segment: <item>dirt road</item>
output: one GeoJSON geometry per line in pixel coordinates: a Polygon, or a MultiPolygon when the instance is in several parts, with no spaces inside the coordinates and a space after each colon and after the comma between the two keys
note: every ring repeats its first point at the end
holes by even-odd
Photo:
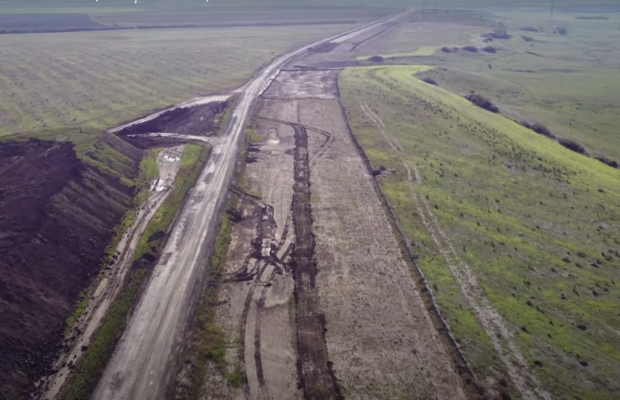
{"type": "MultiPolygon", "coordinates": [[[[110,362],[93,396],[94,400],[137,400],[144,399],[155,400],[164,398],[166,390],[175,371],[176,353],[183,346],[184,333],[197,283],[204,272],[206,265],[206,257],[213,242],[218,213],[224,199],[226,190],[232,176],[246,122],[255,100],[276,76],[281,67],[307,52],[310,47],[340,37],[336,36],[302,48],[280,57],[258,73],[240,92],[226,133],[208,161],[177,220],[143,297],[134,312],[110,362]]],[[[369,28],[365,26],[343,33],[349,36],[356,31],[369,28]]],[[[369,25],[382,24],[385,19],[369,25]]]]}
{"type": "Polygon", "coordinates": [[[210,370],[200,399],[215,399],[464,399],[462,382],[449,352],[433,324],[373,186],[373,180],[354,143],[338,100],[337,71],[288,71],[281,72],[263,96],[263,104],[253,133],[259,141],[250,148],[244,189],[259,194],[265,211],[242,201],[235,213],[241,216],[234,226],[215,321],[224,330],[229,344],[226,357],[229,364],[246,375],[247,385],[236,389],[216,378],[217,370],[210,370]],[[269,233],[264,229],[268,219],[269,233]]]}

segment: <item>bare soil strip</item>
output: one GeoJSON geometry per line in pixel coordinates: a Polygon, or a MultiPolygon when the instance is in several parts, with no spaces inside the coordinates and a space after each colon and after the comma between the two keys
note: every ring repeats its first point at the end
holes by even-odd
{"type": "Polygon", "coordinates": [[[294,193],[292,206],[294,227],[297,240],[293,252],[292,270],[295,281],[295,295],[297,306],[298,364],[300,382],[306,399],[343,399],[329,363],[324,335],[325,329],[325,316],[320,312],[320,308],[316,284],[317,267],[314,258],[314,240],[312,230],[312,214],[310,202],[310,176],[307,131],[303,126],[294,125],[295,135],[294,193]]]}
{"type": "MultiPolygon", "coordinates": [[[[541,398],[547,400],[551,399],[550,395],[544,391],[529,369],[521,352],[503,318],[484,295],[477,282],[476,276],[469,266],[457,253],[449,237],[441,227],[429,204],[423,196],[419,196],[415,193],[414,184],[422,185],[422,179],[416,167],[412,164],[413,174],[407,162],[402,162],[408,174],[410,193],[424,224],[461,288],[461,292],[467,300],[470,307],[483,326],[499,356],[507,367],[511,379],[524,398],[531,399],[541,398]]],[[[364,101],[360,101],[360,107],[382,133],[394,151],[402,153],[402,148],[397,139],[386,130],[383,122],[364,101]]]]}

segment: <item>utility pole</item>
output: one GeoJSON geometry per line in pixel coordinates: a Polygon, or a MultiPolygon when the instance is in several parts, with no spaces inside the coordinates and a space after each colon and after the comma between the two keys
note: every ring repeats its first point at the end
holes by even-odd
{"type": "Polygon", "coordinates": [[[550,13],[549,28],[552,29],[553,20],[555,4],[555,0],[552,0],[551,3],[550,13]]]}

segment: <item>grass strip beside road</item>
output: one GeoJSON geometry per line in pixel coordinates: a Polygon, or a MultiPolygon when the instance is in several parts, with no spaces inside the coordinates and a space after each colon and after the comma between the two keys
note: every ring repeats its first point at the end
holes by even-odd
{"type": "MultiPolygon", "coordinates": [[[[406,52],[402,52],[386,54],[377,54],[380,56],[384,58],[384,59],[401,57],[422,56],[430,56],[434,55],[439,48],[439,46],[429,46],[425,47],[422,47],[412,51],[406,52]]],[[[372,55],[368,56],[357,56],[356,59],[359,60],[367,60],[374,56],[372,55]]]]}
{"type": "MultiPolygon", "coordinates": [[[[212,361],[216,365],[222,375],[233,388],[240,388],[244,384],[245,374],[240,365],[236,365],[231,369],[226,360],[226,354],[228,346],[243,346],[243,341],[236,343],[228,343],[225,332],[216,324],[216,312],[215,307],[218,303],[219,289],[219,277],[226,262],[226,257],[231,240],[233,221],[227,213],[222,213],[220,227],[216,240],[212,256],[207,280],[209,284],[203,293],[199,306],[193,334],[193,347],[191,351],[194,355],[189,357],[193,366],[191,396],[182,400],[196,400],[200,399],[208,362],[212,361]]],[[[246,179],[245,162],[247,154],[248,142],[252,142],[255,138],[252,129],[245,130],[246,140],[241,149],[236,167],[234,180],[238,187],[243,187],[246,179]]],[[[227,205],[227,209],[236,209],[238,198],[234,197],[229,199],[227,205]]],[[[238,353],[243,354],[243,349],[238,353]]]]}
{"type": "Polygon", "coordinates": [[[142,205],[148,200],[150,192],[150,187],[153,181],[159,178],[159,170],[157,162],[158,155],[164,149],[160,148],[155,148],[153,149],[148,149],[144,151],[144,155],[140,163],[140,172],[136,182],[139,189],[138,193],[135,198],[134,203],[138,206],[142,205]]]}
{"type": "Polygon", "coordinates": [[[120,333],[139,289],[147,275],[147,271],[142,269],[133,272],[119,296],[114,302],[86,352],[75,368],[75,372],[67,389],[61,398],[65,400],[81,400],[89,398],[103,373],[108,362],[113,353],[116,340],[120,333]]]}
{"type": "Polygon", "coordinates": [[[172,189],[172,192],[157,211],[147,226],[141,237],[133,258],[137,260],[147,254],[155,257],[162,242],[163,235],[169,228],[183,203],[188,192],[194,185],[209,155],[211,150],[209,146],[205,145],[187,144],[184,149],[179,170],[172,189]],[[157,238],[156,234],[162,237],[157,238]]]}

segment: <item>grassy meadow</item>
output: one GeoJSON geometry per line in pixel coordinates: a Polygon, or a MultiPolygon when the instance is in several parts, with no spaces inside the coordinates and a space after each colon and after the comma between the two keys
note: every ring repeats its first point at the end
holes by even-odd
{"type": "MultiPolygon", "coordinates": [[[[348,111],[352,128],[375,167],[384,166],[389,171],[380,181],[404,231],[412,243],[446,319],[481,380],[506,378],[506,369],[478,320],[468,307],[458,283],[427,230],[409,191],[409,178],[403,162],[417,167],[422,182],[412,184],[419,198],[424,198],[453,244],[458,256],[474,270],[481,290],[505,320],[529,366],[543,386],[556,399],[614,399],[620,388],[616,378],[620,372],[620,233],[618,229],[620,196],[620,171],[592,158],[598,155],[620,160],[620,144],[614,128],[620,123],[617,71],[619,30],[608,21],[578,20],[573,14],[558,17],[568,29],[569,36],[515,31],[517,26],[542,25],[544,17],[536,20],[537,13],[506,13],[506,25],[515,38],[489,43],[499,49],[497,54],[448,53],[431,57],[398,59],[391,64],[423,62],[429,66],[399,65],[347,69],[341,73],[339,82],[343,102],[348,111]],[[577,154],[555,141],[525,128],[513,120],[543,123],[558,137],[575,139],[585,147],[588,155],[577,154]],[[397,140],[404,150],[396,151],[359,104],[363,100],[384,123],[386,132],[397,140]],[[477,107],[462,97],[473,91],[490,99],[501,109],[498,115],[477,107]],[[521,39],[521,33],[534,36],[533,47],[521,39]],[[421,78],[433,78],[439,86],[424,83],[421,78]]],[[[463,42],[450,45],[476,45],[479,39],[475,28],[463,42]]],[[[412,51],[405,47],[390,47],[389,52],[412,51]]],[[[520,398],[518,391],[509,383],[512,398],[520,398]]]]}

